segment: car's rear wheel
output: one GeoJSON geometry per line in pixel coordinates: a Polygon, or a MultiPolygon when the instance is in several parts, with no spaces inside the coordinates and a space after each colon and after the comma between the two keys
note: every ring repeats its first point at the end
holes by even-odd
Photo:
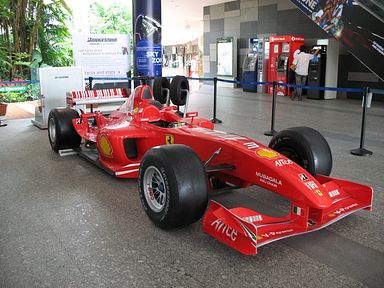
{"type": "Polygon", "coordinates": [[[173,104],[179,106],[185,105],[187,100],[187,96],[189,92],[189,83],[187,78],[183,76],[175,76],[172,80],[170,87],[171,99],[173,104]]]}
{"type": "Polygon", "coordinates": [[[330,148],[326,140],[319,132],[312,128],[306,127],[292,127],[277,133],[271,140],[269,144],[269,147],[282,154],[304,168],[310,173],[315,176],[316,174],[329,175],[332,168],[332,156],[330,148]]]}
{"type": "Polygon", "coordinates": [[[65,149],[75,148],[79,147],[81,142],[81,138],[76,131],[71,120],[79,117],[79,116],[76,110],[66,108],[64,109],[51,109],[48,119],[48,136],[50,144],[53,150],[57,152],[58,150],[65,149]]]}
{"type": "Polygon", "coordinates": [[[203,216],[207,205],[207,182],[204,167],[196,153],[189,147],[184,145],[165,145],[152,148],[146,152],[141,163],[139,173],[139,186],[141,202],[148,216],[157,226],[165,229],[174,228],[188,225],[197,221],[203,216]]]}
{"type": "Polygon", "coordinates": [[[159,77],[155,78],[153,86],[153,93],[155,100],[156,100],[162,104],[165,104],[167,100],[167,95],[170,88],[170,83],[168,79],[164,77],[159,77]]]}

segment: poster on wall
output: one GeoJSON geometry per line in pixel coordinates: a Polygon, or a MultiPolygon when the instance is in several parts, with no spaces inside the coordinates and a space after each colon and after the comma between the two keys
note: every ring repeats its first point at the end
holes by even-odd
{"type": "Polygon", "coordinates": [[[105,78],[112,77],[123,78],[127,77],[127,72],[131,70],[130,63],[130,39],[129,35],[117,34],[73,34],[73,50],[75,66],[82,66],[84,69],[84,77],[101,77],[105,78]]]}
{"type": "Polygon", "coordinates": [[[134,74],[137,76],[153,76],[157,77],[162,75],[162,57],[161,34],[161,0],[153,0],[143,1],[135,0],[133,3],[133,18],[134,40],[134,74]]]}
{"type": "Polygon", "coordinates": [[[334,1],[326,0],[313,0],[309,1],[299,0],[292,0],[299,8],[321,28],[326,32],[332,35],[338,40],[358,59],[380,78],[384,81],[384,70],[381,63],[384,63],[384,35],[383,22],[358,4],[359,1],[345,0],[338,0],[334,1]]]}
{"type": "Polygon", "coordinates": [[[233,37],[228,37],[224,38],[218,38],[217,41],[217,75],[220,76],[233,76],[233,69],[234,45],[234,41],[233,37]]]}

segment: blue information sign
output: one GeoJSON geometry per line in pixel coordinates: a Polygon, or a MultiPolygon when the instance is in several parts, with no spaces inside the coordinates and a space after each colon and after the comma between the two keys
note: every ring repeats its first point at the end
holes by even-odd
{"type": "Polygon", "coordinates": [[[146,0],[148,1],[133,0],[133,27],[134,33],[133,37],[134,63],[134,76],[153,76],[157,77],[162,75],[162,57],[161,34],[161,0],[146,0]]]}

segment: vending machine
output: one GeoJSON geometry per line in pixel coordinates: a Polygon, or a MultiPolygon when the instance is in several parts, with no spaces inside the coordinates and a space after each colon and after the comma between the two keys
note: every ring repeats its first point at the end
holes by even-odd
{"type": "MultiPolygon", "coordinates": [[[[291,65],[296,54],[300,51],[300,47],[304,44],[304,37],[298,36],[284,35],[286,36],[271,36],[269,40],[270,49],[269,50],[269,57],[268,82],[288,83],[288,72],[291,65]]],[[[289,95],[289,88],[282,86],[276,86],[276,94],[280,96],[285,96],[289,95]]],[[[273,86],[269,84],[268,89],[268,93],[271,94],[273,93],[273,86]]]]}
{"type": "Polygon", "coordinates": [[[245,57],[243,62],[242,71],[242,83],[243,91],[252,92],[256,92],[257,90],[257,85],[252,83],[253,82],[257,82],[257,63],[258,47],[259,49],[258,43],[258,39],[256,38],[249,38],[249,43],[248,52],[245,57]]]}
{"type": "Polygon", "coordinates": [[[245,56],[243,63],[243,68],[242,66],[243,71],[242,82],[243,91],[252,92],[256,92],[257,90],[257,85],[253,83],[257,82],[257,54],[249,53],[245,56]]]}
{"type": "MultiPolygon", "coordinates": [[[[321,87],[325,86],[325,75],[326,67],[327,45],[316,45],[311,48],[314,50],[320,50],[320,52],[313,58],[309,64],[308,75],[308,86],[321,86],[321,87]]],[[[307,91],[307,98],[312,99],[324,99],[324,91],[320,90],[315,90],[311,89],[307,91]]]]}
{"type": "MultiPolygon", "coordinates": [[[[265,39],[260,38],[258,42],[258,46],[257,67],[257,76],[258,82],[267,82],[268,76],[268,72],[267,74],[268,69],[269,49],[269,38],[263,38],[265,39]]],[[[258,85],[257,90],[258,93],[266,93],[267,91],[267,86],[265,85],[258,85]]]]}

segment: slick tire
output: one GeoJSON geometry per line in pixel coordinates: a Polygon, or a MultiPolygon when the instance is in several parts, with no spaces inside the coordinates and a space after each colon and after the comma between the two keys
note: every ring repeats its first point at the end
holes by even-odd
{"type": "Polygon", "coordinates": [[[305,169],[314,176],[317,174],[330,175],[332,168],[332,154],[329,145],[323,136],[317,130],[307,127],[293,127],[285,130],[281,131],[274,136],[269,143],[269,147],[278,152],[284,155],[305,169]]]}
{"type": "Polygon", "coordinates": [[[178,106],[182,106],[186,104],[188,92],[185,91],[189,91],[189,83],[187,78],[183,76],[175,76],[172,80],[170,87],[170,89],[171,99],[173,104],[178,106]]]}
{"type": "Polygon", "coordinates": [[[167,145],[155,147],[146,152],[141,163],[139,171],[139,184],[140,198],[145,211],[154,224],[159,227],[165,229],[170,229],[185,226],[193,223],[199,220],[203,215],[207,206],[208,196],[206,175],[204,167],[196,153],[189,146],[177,145],[167,145]]]}
{"type": "Polygon", "coordinates": [[[72,123],[72,119],[79,118],[77,111],[72,109],[65,108],[63,109],[52,109],[49,114],[48,121],[48,136],[50,144],[53,150],[57,152],[59,150],[64,149],[79,148],[81,141],[81,137],[77,133],[72,123]]]}
{"type": "Polygon", "coordinates": [[[158,77],[156,78],[155,78],[153,86],[153,93],[155,100],[156,100],[162,104],[165,104],[167,99],[167,91],[166,89],[170,90],[170,83],[168,79],[164,77],[158,77]]]}

